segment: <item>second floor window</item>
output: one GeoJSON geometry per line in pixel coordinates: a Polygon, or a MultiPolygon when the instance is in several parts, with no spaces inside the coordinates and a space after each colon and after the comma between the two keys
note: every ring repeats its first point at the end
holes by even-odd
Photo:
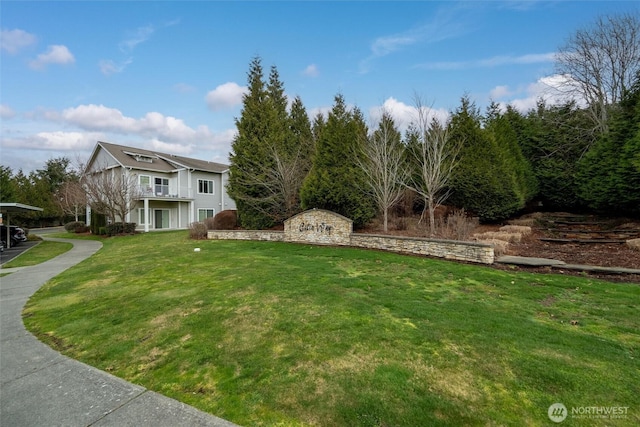
{"type": "Polygon", "coordinates": [[[151,193],[151,190],[152,192],[150,181],[150,176],[146,175],[140,175],[139,177],[139,181],[140,189],[144,194],[151,193]]]}
{"type": "Polygon", "coordinates": [[[165,196],[169,194],[169,179],[167,178],[156,178],[154,179],[155,183],[155,191],[156,195],[160,195],[165,196]]]}
{"type": "Polygon", "coordinates": [[[214,184],[212,180],[203,180],[199,179],[198,182],[198,193],[205,194],[214,194],[214,184]]]}

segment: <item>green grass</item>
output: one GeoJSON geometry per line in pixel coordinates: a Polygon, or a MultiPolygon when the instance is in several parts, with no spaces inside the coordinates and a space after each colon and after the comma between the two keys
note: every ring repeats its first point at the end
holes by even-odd
{"type": "Polygon", "coordinates": [[[17,257],[7,263],[3,264],[3,268],[9,268],[30,266],[39,264],[55,257],[69,250],[74,246],[70,243],[62,242],[42,241],[17,257]]]}
{"type": "MultiPolygon", "coordinates": [[[[507,272],[484,267],[373,251],[280,243],[188,240],[186,232],[154,233],[103,240],[104,248],[90,259],[60,275],[35,294],[24,310],[26,326],[38,337],[68,355],[133,382],[242,425],[398,426],[551,425],[546,412],[551,403],[562,402],[569,408],[587,406],[629,406],[627,419],[615,420],[616,427],[640,424],[640,285],[608,283],[587,278],[507,272]]],[[[589,425],[612,425],[612,420],[590,420],[589,425]]],[[[562,425],[581,425],[582,420],[568,419],[562,425]]]]}

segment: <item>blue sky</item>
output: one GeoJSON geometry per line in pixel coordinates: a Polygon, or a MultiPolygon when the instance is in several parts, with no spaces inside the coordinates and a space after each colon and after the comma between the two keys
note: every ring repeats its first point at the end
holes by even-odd
{"type": "Polygon", "coordinates": [[[337,93],[343,94],[348,104],[358,106],[374,124],[382,106],[391,112],[402,129],[411,121],[415,93],[419,95],[441,117],[456,108],[465,93],[483,109],[492,99],[527,111],[540,96],[550,97],[554,79],[554,52],[578,29],[592,24],[598,16],[640,9],[633,1],[489,1],[485,2],[423,1],[301,1],[293,2],[205,1],[179,2],[79,1],[59,2],[3,1],[0,7],[2,42],[0,52],[0,164],[27,172],[42,168],[48,159],[65,156],[74,162],[86,159],[98,140],[227,163],[251,59],[260,55],[266,73],[275,64],[289,97],[300,96],[310,116],[329,110],[337,93]]]}

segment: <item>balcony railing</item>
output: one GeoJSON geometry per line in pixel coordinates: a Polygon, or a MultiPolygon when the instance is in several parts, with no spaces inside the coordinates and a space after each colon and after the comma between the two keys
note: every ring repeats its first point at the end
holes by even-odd
{"type": "Polygon", "coordinates": [[[139,186],[139,190],[140,198],[193,198],[193,190],[186,187],[182,187],[176,190],[170,187],[157,185],[159,186],[139,186]]]}

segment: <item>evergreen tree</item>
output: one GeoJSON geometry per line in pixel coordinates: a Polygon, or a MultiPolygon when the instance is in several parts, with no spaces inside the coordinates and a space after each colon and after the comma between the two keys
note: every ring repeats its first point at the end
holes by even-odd
{"type": "Polygon", "coordinates": [[[248,75],[248,92],[243,99],[243,108],[241,116],[236,122],[238,133],[232,144],[232,152],[230,156],[230,175],[228,187],[230,196],[234,198],[238,212],[238,222],[245,228],[260,229],[269,228],[301,210],[298,197],[301,184],[309,168],[309,156],[311,140],[311,129],[302,102],[298,98],[293,104],[291,114],[287,112],[287,98],[276,67],[271,67],[267,84],[265,82],[260,58],[256,56],[251,63],[248,75]]]}
{"type": "Polygon", "coordinates": [[[520,128],[521,135],[519,139],[523,153],[530,163],[538,182],[538,198],[546,209],[571,211],[583,209],[583,204],[578,194],[578,184],[576,180],[578,166],[578,162],[595,140],[594,134],[584,130],[589,128],[589,116],[572,102],[561,105],[548,106],[541,100],[536,109],[529,112],[526,117],[524,126],[520,128]]]}
{"type": "Polygon", "coordinates": [[[12,169],[6,166],[0,165],[0,202],[10,203],[15,202],[16,196],[16,191],[12,169]]]}
{"type": "Polygon", "coordinates": [[[488,222],[505,219],[522,208],[522,200],[518,195],[513,180],[509,179],[509,169],[504,160],[505,156],[495,139],[493,133],[482,129],[481,122],[482,118],[476,106],[465,95],[462,99],[461,105],[454,114],[450,123],[450,137],[463,142],[458,165],[454,172],[451,184],[453,190],[449,201],[456,206],[461,207],[478,215],[481,221],[488,222]]]}
{"type": "Polygon", "coordinates": [[[635,214],[640,213],[640,165],[638,161],[640,157],[640,73],[638,73],[637,81],[622,101],[619,108],[612,113],[608,128],[609,132],[602,136],[580,161],[578,179],[580,186],[580,194],[590,207],[598,211],[607,213],[611,212],[635,214]]]}
{"type": "Polygon", "coordinates": [[[493,137],[498,147],[507,174],[504,178],[508,180],[515,191],[520,209],[536,195],[537,191],[537,181],[529,162],[524,156],[520,147],[518,129],[522,127],[522,123],[524,119],[520,113],[516,111],[513,107],[509,106],[504,114],[501,112],[498,105],[492,102],[488,108],[485,119],[485,128],[493,137]]]}
{"type": "Polygon", "coordinates": [[[257,57],[252,60],[248,74],[248,92],[243,97],[243,107],[240,119],[236,119],[236,125],[238,132],[232,143],[232,151],[230,155],[230,173],[228,185],[229,195],[235,200],[238,213],[238,222],[242,225],[249,228],[260,228],[269,227],[272,222],[263,216],[250,200],[251,197],[259,196],[260,189],[253,185],[254,178],[259,172],[258,167],[260,160],[266,157],[263,141],[267,134],[268,112],[265,107],[267,95],[261,62],[261,58],[257,57]]]}
{"type": "Polygon", "coordinates": [[[301,200],[303,209],[316,208],[327,209],[338,213],[353,220],[355,227],[362,227],[375,216],[375,208],[371,199],[366,194],[366,180],[363,172],[358,166],[357,156],[361,155],[360,146],[366,137],[367,131],[361,112],[357,109],[349,111],[346,106],[343,96],[339,94],[335,97],[332,109],[323,125],[316,119],[314,126],[314,132],[317,136],[316,149],[311,170],[304,182],[301,191],[301,200]]]}

